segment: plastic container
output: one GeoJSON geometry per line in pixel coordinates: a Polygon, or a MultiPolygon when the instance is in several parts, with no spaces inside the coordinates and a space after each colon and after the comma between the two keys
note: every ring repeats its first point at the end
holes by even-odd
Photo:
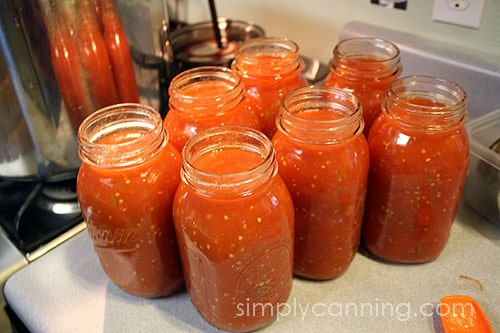
{"type": "Polygon", "coordinates": [[[500,225],[500,153],[490,148],[500,137],[500,109],[497,110],[472,120],[465,126],[469,137],[471,154],[470,159],[469,171],[466,182],[464,196],[465,203],[490,222],[500,225]]]}

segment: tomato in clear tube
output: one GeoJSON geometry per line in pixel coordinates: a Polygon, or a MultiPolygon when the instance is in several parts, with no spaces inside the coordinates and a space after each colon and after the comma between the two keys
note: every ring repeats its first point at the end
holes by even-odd
{"type": "Polygon", "coordinates": [[[90,96],[96,108],[92,111],[120,102],[114,79],[112,67],[107,46],[101,33],[95,13],[93,5],[89,0],[80,0],[78,8],[73,8],[73,21],[76,25],[76,35],[80,59],[90,91],[90,96]]]}
{"type": "Polygon", "coordinates": [[[102,14],[101,22],[103,26],[103,34],[110,58],[114,79],[119,99],[121,103],[138,103],[140,99],[134,71],[133,62],[128,41],[122,26],[117,6],[114,0],[101,0],[101,6],[99,9],[102,14]]]}
{"type": "Polygon", "coordinates": [[[51,50],[51,59],[55,75],[68,116],[73,129],[76,132],[83,119],[94,111],[95,107],[90,96],[90,90],[87,83],[86,74],[81,64],[78,47],[78,42],[74,39],[75,30],[75,26],[71,24],[73,18],[71,9],[61,5],[52,7],[48,14],[49,21],[48,28],[51,50]]]}

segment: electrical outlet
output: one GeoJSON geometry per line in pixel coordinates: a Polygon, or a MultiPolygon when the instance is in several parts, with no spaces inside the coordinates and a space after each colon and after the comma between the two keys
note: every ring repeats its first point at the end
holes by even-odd
{"type": "Polygon", "coordinates": [[[453,0],[448,0],[448,5],[451,9],[455,9],[461,11],[462,11],[468,8],[471,2],[470,0],[461,0],[457,1],[453,0]]]}
{"type": "Polygon", "coordinates": [[[435,0],[433,15],[433,20],[478,29],[480,25],[481,17],[485,0],[435,0]]]}

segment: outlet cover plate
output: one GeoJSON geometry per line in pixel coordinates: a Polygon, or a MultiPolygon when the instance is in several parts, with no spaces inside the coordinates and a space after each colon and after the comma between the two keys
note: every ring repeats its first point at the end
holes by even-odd
{"type": "Polygon", "coordinates": [[[433,15],[432,17],[434,21],[437,21],[472,28],[479,29],[481,18],[485,0],[435,0],[433,15]]]}

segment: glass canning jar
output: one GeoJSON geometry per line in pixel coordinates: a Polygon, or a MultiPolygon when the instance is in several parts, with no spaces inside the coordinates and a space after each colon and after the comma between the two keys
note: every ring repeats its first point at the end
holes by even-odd
{"type": "Polygon", "coordinates": [[[396,80],[392,83],[382,106],[383,112],[374,123],[368,139],[371,157],[368,192],[364,221],[363,240],[367,247],[374,255],[390,261],[409,263],[417,263],[430,261],[436,258],[446,245],[460,200],[469,162],[469,147],[467,135],[463,125],[467,118],[466,93],[458,84],[443,79],[427,76],[411,76],[396,80]]]}
{"type": "Polygon", "coordinates": [[[168,133],[163,129],[161,117],[157,111],[147,106],[138,104],[119,104],[100,109],[83,120],[78,132],[79,152],[82,161],[77,180],[77,195],[88,231],[103,268],[107,275],[118,287],[133,295],[152,298],[169,295],[183,287],[183,277],[172,218],[172,202],[175,191],[180,181],[181,155],[169,142],[168,133]]]}
{"type": "Polygon", "coordinates": [[[202,131],[189,140],[182,152],[181,181],[174,200],[174,220],[185,276],[187,289],[194,305],[205,320],[221,329],[233,331],[252,331],[267,325],[277,317],[279,305],[287,301],[292,288],[293,266],[294,212],[291,198],[286,186],[278,174],[274,150],[269,139],[259,131],[242,126],[221,126],[202,131]]]}
{"type": "Polygon", "coordinates": [[[368,37],[346,39],[341,41],[334,47],[333,56],[329,65],[329,73],[322,84],[326,86],[332,86],[347,89],[355,94],[360,101],[363,108],[363,114],[365,125],[364,133],[367,137],[374,119],[381,113],[381,104],[389,87],[390,83],[399,77],[402,71],[399,48],[390,41],[368,37]]]}
{"type": "Polygon", "coordinates": [[[357,98],[351,93],[339,88],[310,86],[291,91],[283,98],[280,112],[277,118],[277,131],[272,141],[276,151],[280,174],[289,188],[295,206],[295,241],[294,270],[295,274],[307,278],[321,280],[330,279],[338,276],[347,270],[356,253],[360,242],[361,226],[368,180],[369,156],[368,144],[363,133],[362,109],[357,98]]]}
{"type": "Polygon", "coordinates": [[[255,112],[261,124],[263,133],[271,139],[276,130],[276,116],[279,110],[282,97],[291,90],[307,85],[307,81],[302,74],[303,64],[298,45],[291,40],[285,38],[269,37],[251,38],[240,44],[236,51],[232,67],[241,76],[249,98],[253,100],[255,107],[255,112]]]}
{"type": "Polygon", "coordinates": [[[170,134],[170,141],[180,152],[190,137],[205,129],[222,125],[235,125],[248,126],[260,130],[261,126],[253,111],[253,107],[246,95],[240,76],[235,72],[228,68],[220,66],[202,66],[179,73],[172,81],[169,87],[169,110],[164,119],[164,125],[170,134]]]}

